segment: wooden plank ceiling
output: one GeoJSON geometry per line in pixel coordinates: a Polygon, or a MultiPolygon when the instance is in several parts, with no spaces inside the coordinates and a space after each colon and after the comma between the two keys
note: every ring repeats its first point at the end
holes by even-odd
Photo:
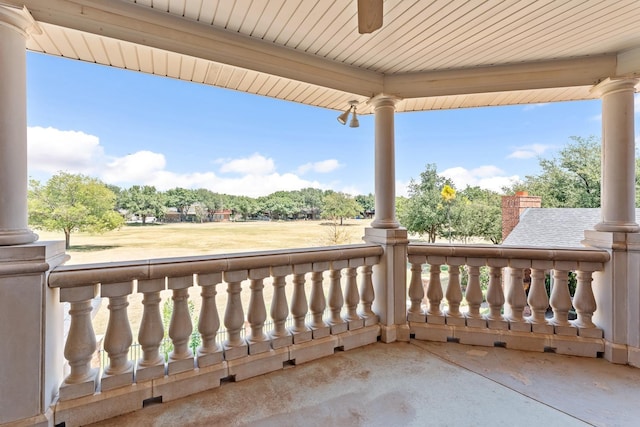
{"type": "Polygon", "coordinates": [[[487,0],[385,0],[383,28],[368,35],[357,34],[357,0],[112,0],[108,2],[96,0],[1,0],[28,9],[43,31],[28,38],[29,50],[262,95],[331,109],[344,110],[351,99],[360,100],[359,113],[371,112],[365,101],[381,92],[402,98],[397,111],[411,111],[588,99],[594,97],[589,89],[600,80],[620,74],[620,55],[631,58],[624,75],[640,75],[640,1],[636,0],[487,0]]]}

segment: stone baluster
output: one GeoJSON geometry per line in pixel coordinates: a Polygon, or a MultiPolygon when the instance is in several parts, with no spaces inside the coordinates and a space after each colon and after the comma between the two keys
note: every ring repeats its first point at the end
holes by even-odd
{"type": "Polygon", "coordinates": [[[311,281],[310,310],[312,317],[308,325],[312,332],[313,339],[317,339],[325,337],[330,334],[330,329],[324,321],[324,312],[326,308],[326,300],[323,285],[323,272],[329,269],[329,262],[312,263],[311,281]]]}
{"type": "Polygon", "coordinates": [[[159,306],[161,301],[160,292],[166,288],[166,278],[159,278],[148,280],[139,280],[137,286],[137,291],[143,294],[143,313],[138,336],[138,341],[142,350],[142,357],[137,361],[137,365],[135,377],[137,383],[163,377],[165,374],[165,362],[164,357],[160,352],[160,346],[164,337],[164,330],[160,308],[159,306]]]}
{"type": "Polygon", "coordinates": [[[299,264],[293,266],[293,292],[290,312],[293,318],[294,323],[290,330],[292,334],[294,344],[298,344],[312,340],[312,330],[306,326],[306,315],[308,311],[308,306],[305,289],[306,277],[306,273],[310,272],[312,268],[312,263],[305,263],[299,264]]]}
{"type": "Polygon", "coordinates": [[[441,265],[445,264],[446,260],[445,257],[439,256],[428,256],[427,261],[430,270],[429,275],[429,281],[426,294],[428,300],[428,304],[426,312],[426,319],[427,323],[440,324],[445,324],[445,318],[443,313],[440,308],[443,298],[443,293],[441,281],[441,265]]]}
{"type": "Polygon", "coordinates": [[[193,284],[193,276],[186,276],[184,277],[171,277],[167,279],[168,289],[172,289],[173,310],[170,321],[169,330],[169,336],[172,340],[173,348],[169,355],[167,373],[170,375],[195,369],[194,368],[194,358],[192,350],[188,347],[193,328],[188,303],[189,294],[188,290],[193,284]]]}
{"type": "Polygon", "coordinates": [[[227,330],[228,336],[224,343],[224,356],[226,361],[248,356],[248,347],[246,342],[241,336],[244,325],[245,317],[242,304],[241,295],[242,288],[240,283],[248,278],[248,270],[241,270],[239,271],[224,272],[223,276],[228,285],[227,290],[228,296],[224,319],[224,324],[227,330]]]}
{"type": "Polygon", "coordinates": [[[288,265],[271,268],[271,274],[273,278],[273,293],[270,314],[275,326],[271,332],[271,344],[273,349],[284,347],[292,344],[293,340],[291,334],[285,325],[289,313],[286,294],[285,292],[286,276],[292,273],[292,267],[288,265]]]}
{"type": "Polygon", "coordinates": [[[549,302],[553,310],[554,315],[550,322],[554,327],[554,333],[560,335],[565,335],[572,336],[577,335],[577,328],[573,327],[568,319],[568,311],[572,308],[572,303],[568,285],[568,278],[569,272],[577,267],[577,263],[573,262],[556,261],[554,266],[553,275],[553,283],[549,302]]]}
{"type": "Polygon", "coordinates": [[[128,296],[133,292],[133,281],[119,283],[105,284],[101,285],[101,297],[110,299],[108,308],[110,312],[104,342],[104,348],[109,358],[109,363],[105,369],[101,381],[101,392],[132,384],[133,380],[133,364],[129,359],[128,355],[132,342],[132,332],[127,314],[128,296]]]}
{"type": "Polygon", "coordinates": [[[460,305],[463,297],[460,282],[460,265],[463,265],[465,261],[464,258],[458,257],[447,257],[446,261],[448,266],[449,274],[449,280],[445,295],[448,305],[448,309],[445,313],[445,317],[447,325],[464,326],[466,322],[464,317],[460,311],[460,305]]]}
{"type": "Polygon", "coordinates": [[[364,320],[358,315],[358,305],[360,301],[360,296],[357,284],[357,272],[358,268],[364,265],[364,258],[357,258],[355,259],[350,259],[349,264],[345,272],[346,279],[345,288],[345,295],[346,313],[344,318],[347,322],[349,330],[356,330],[364,327],[364,320]]]}
{"type": "Polygon", "coordinates": [[[331,330],[331,334],[339,334],[348,330],[348,325],[341,316],[341,312],[344,302],[343,294],[341,284],[341,269],[348,267],[348,260],[340,260],[331,262],[330,278],[329,299],[330,316],[328,320],[331,330]]]}
{"type": "Polygon", "coordinates": [[[524,269],[531,267],[531,260],[513,259],[509,261],[509,279],[507,285],[505,313],[505,317],[509,322],[509,329],[514,331],[531,332],[531,325],[524,320],[523,313],[524,309],[527,303],[527,298],[524,286],[524,269]]]}
{"type": "Polygon", "coordinates": [[[364,327],[379,324],[379,318],[372,310],[372,306],[375,296],[372,278],[372,266],[378,263],[378,257],[366,257],[364,264],[361,268],[360,281],[360,306],[361,306],[359,314],[364,320],[364,327]]]}
{"type": "Polygon", "coordinates": [[[501,313],[505,300],[504,291],[502,283],[502,268],[507,267],[507,260],[505,259],[493,258],[488,260],[488,265],[490,269],[490,276],[486,298],[489,305],[490,312],[486,317],[488,328],[493,329],[508,330],[509,326],[508,322],[503,317],[501,313]]]}
{"type": "Polygon", "coordinates": [[[267,352],[272,348],[268,337],[264,331],[264,325],[266,318],[266,310],[263,293],[264,285],[264,279],[270,276],[270,271],[267,266],[266,268],[258,268],[249,270],[250,288],[251,292],[247,317],[251,330],[250,334],[247,339],[249,354],[255,354],[267,352]]]}
{"type": "Polygon", "coordinates": [[[548,324],[546,317],[546,312],[549,305],[549,301],[545,285],[545,272],[553,266],[553,261],[546,261],[532,260],[531,277],[531,283],[528,297],[528,301],[531,311],[531,316],[526,319],[531,324],[532,332],[538,333],[553,334],[553,326],[548,324]]]}
{"type": "Polygon", "coordinates": [[[221,346],[217,343],[216,338],[220,325],[220,321],[215,298],[217,294],[216,285],[222,282],[222,273],[218,272],[217,273],[197,274],[197,282],[201,289],[202,303],[198,323],[198,329],[201,336],[201,345],[197,351],[197,366],[201,368],[223,362],[223,351],[221,346]]]}
{"type": "Polygon", "coordinates": [[[573,304],[577,314],[577,318],[572,324],[578,328],[578,332],[579,336],[591,338],[603,338],[603,331],[595,326],[592,320],[592,317],[597,308],[597,306],[592,287],[593,277],[593,271],[597,271],[603,268],[602,264],[595,263],[581,262],[577,274],[577,286],[573,301],[573,304]]]}
{"type": "Polygon", "coordinates": [[[69,303],[70,326],[64,349],[64,357],[69,362],[70,372],[59,389],[59,398],[62,401],[95,394],[97,384],[98,368],[91,368],[91,361],[96,351],[96,339],[91,320],[92,300],[98,293],[98,284],[86,286],[60,289],[60,301],[69,303]]]}
{"type": "Polygon", "coordinates": [[[467,261],[468,281],[465,295],[469,308],[468,312],[466,314],[466,325],[469,327],[486,328],[487,324],[486,321],[479,311],[483,301],[483,295],[480,282],[480,267],[486,264],[486,259],[469,258],[467,261]]]}
{"type": "Polygon", "coordinates": [[[407,320],[411,322],[418,322],[422,323],[426,322],[426,314],[422,307],[422,302],[424,298],[424,288],[422,280],[422,267],[425,262],[426,264],[426,256],[414,255],[410,255],[408,258],[411,265],[411,276],[408,294],[411,302],[408,312],[407,320]]]}

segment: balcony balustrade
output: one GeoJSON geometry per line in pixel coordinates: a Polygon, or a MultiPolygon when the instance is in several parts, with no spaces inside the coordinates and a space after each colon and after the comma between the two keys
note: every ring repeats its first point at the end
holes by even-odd
{"type": "Polygon", "coordinates": [[[607,251],[586,249],[548,249],[495,246],[464,246],[413,244],[408,246],[408,257],[411,268],[407,317],[412,335],[417,339],[446,342],[450,341],[483,346],[500,346],[520,350],[556,352],[562,354],[596,357],[604,352],[603,331],[593,323],[592,318],[597,308],[592,286],[594,272],[603,271],[609,255],[607,251]],[[485,292],[481,289],[480,268],[488,269],[489,277],[485,292]],[[570,273],[574,273],[577,280],[575,296],[570,295],[568,283],[570,273]],[[522,283],[525,269],[530,270],[530,286],[527,293],[522,283]],[[444,293],[442,283],[442,265],[447,267],[448,281],[444,293]],[[460,280],[460,267],[466,269],[468,280],[465,287],[460,280]],[[576,320],[569,320],[569,311],[573,308],[576,313],[576,320]],[[428,280],[423,279],[423,271],[428,269],[428,280]],[[550,296],[547,292],[545,281],[550,282],[550,296]],[[486,313],[480,312],[484,304],[486,313]],[[464,301],[464,313],[460,308],[464,301]],[[530,314],[525,316],[525,307],[530,314]],[[551,312],[549,319],[546,312],[551,312]]]}
{"type": "Polygon", "coordinates": [[[288,364],[298,364],[333,354],[337,348],[345,350],[376,342],[380,333],[378,318],[371,309],[373,301],[372,267],[378,263],[383,250],[380,246],[365,244],[301,250],[260,252],[236,255],[195,257],[58,267],[49,274],[49,287],[60,289],[60,302],[69,304],[70,325],[63,351],[70,370],[60,388],[55,413],[55,424],[65,422],[67,426],[93,422],[141,408],[149,399],[167,401],[219,386],[222,379],[237,381],[281,369],[288,364]],[[109,361],[101,371],[92,364],[96,350],[96,337],[91,319],[92,301],[97,296],[108,299],[108,320],[103,347],[109,361]],[[133,342],[133,332],[127,309],[133,293],[142,294],[142,317],[137,337],[143,356],[133,361],[128,358],[133,342]],[[160,305],[162,291],[170,292],[173,303],[168,333],[173,349],[166,359],[160,349],[165,334],[160,305]],[[190,289],[200,287],[198,325],[193,325],[189,311],[190,289]],[[195,352],[188,346],[194,327],[198,330],[202,342],[195,352]],[[226,287],[225,305],[221,310],[216,300],[226,287]],[[220,318],[225,329],[225,339],[220,342],[217,335],[222,332],[220,318]],[[267,328],[267,311],[272,319],[267,328]],[[265,293],[272,298],[265,303],[265,293]]]}
{"type": "MultiPolygon", "coordinates": [[[[331,355],[338,349],[347,350],[376,342],[381,334],[378,315],[372,309],[375,298],[372,278],[383,254],[383,247],[373,244],[334,247],[56,267],[48,277],[49,288],[59,288],[60,302],[68,303],[70,324],[63,353],[69,368],[55,404],[55,424],[65,422],[67,426],[90,423],[139,409],[148,401],[168,401],[220,386],[221,381],[238,381],[331,355]],[[103,339],[104,367],[95,366],[96,340],[92,322],[92,300],[98,296],[108,300],[108,322],[103,339]],[[161,303],[163,296],[173,301],[167,332],[163,323],[161,303]],[[137,330],[128,317],[128,305],[137,304],[142,314],[137,330]],[[188,345],[195,328],[200,338],[198,348],[188,345]],[[166,331],[173,350],[166,353],[162,350],[166,331]],[[196,307],[198,322],[193,324],[189,305],[196,307]],[[137,345],[132,341],[137,331],[137,345]]],[[[417,339],[596,357],[604,351],[603,331],[591,321],[597,307],[592,288],[594,273],[603,271],[610,256],[607,251],[587,249],[543,249],[488,246],[409,244],[407,249],[410,272],[408,283],[389,283],[406,294],[407,320],[412,338],[417,339]],[[568,283],[571,272],[577,279],[574,297],[570,295],[568,283]],[[528,294],[522,284],[526,269],[531,270],[528,294]],[[481,269],[488,271],[488,279],[481,283],[481,269]],[[553,283],[549,295],[544,281],[553,283]]]]}

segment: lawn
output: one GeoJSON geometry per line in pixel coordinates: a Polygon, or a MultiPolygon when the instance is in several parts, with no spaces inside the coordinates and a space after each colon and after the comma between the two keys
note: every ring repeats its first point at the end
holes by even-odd
{"type": "MultiPolygon", "coordinates": [[[[179,223],[156,225],[130,225],[103,234],[73,233],[71,237],[70,260],[67,264],[77,264],[183,256],[213,254],[276,249],[326,246],[334,244],[332,237],[336,228],[323,221],[256,221],[252,222],[226,222],[197,224],[179,223]]],[[[362,243],[365,228],[370,224],[370,220],[346,220],[344,226],[338,228],[338,232],[345,237],[339,244],[362,243]]],[[[40,240],[64,240],[63,233],[36,231],[40,236],[40,240]]]]}

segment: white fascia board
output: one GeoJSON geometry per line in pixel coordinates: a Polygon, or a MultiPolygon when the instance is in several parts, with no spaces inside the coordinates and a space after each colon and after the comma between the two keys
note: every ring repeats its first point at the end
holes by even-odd
{"type": "Polygon", "coordinates": [[[603,79],[613,75],[616,71],[616,54],[541,62],[462,69],[391,75],[385,76],[384,85],[385,92],[401,98],[410,98],[498,92],[583,86],[596,84],[603,79]]]}

